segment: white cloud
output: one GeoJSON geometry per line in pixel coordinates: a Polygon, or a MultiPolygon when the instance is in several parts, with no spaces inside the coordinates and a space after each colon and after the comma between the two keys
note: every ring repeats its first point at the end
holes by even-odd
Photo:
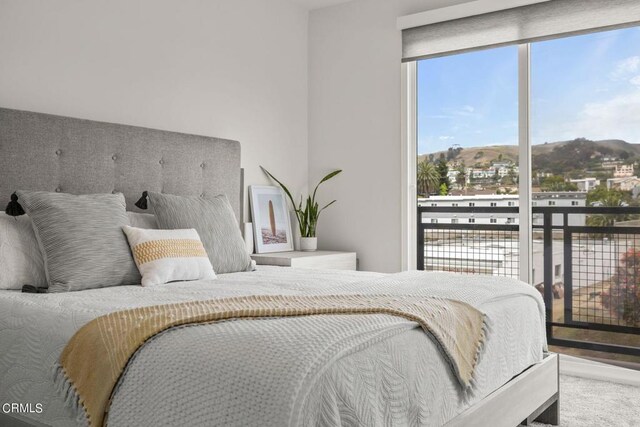
{"type": "Polygon", "coordinates": [[[609,139],[622,139],[631,143],[640,143],[640,90],[630,90],[629,92],[601,102],[586,103],[575,120],[562,121],[558,124],[551,124],[548,128],[540,130],[536,143],[583,137],[594,140],[609,139]]]}
{"type": "Polygon", "coordinates": [[[630,83],[618,94],[602,101],[586,103],[573,120],[566,118],[541,126],[538,130],[534,129],[535,134],[534,138],[536,143],[573,139],[579,137],[583,137],[594,140],[609,139],[620,139],[633,143],[640,143],[640,89],[640,56],[632,56],[618,62],[610,75],[612,80],[623,81],[630,83]]]}
{"type": "Polygon", "coordinates": [[[449,108],[451,107],[442,108],[442,112],[446,115],[458,117],[481,117],[482,115],[476,111],[476,108],[470,105],[464,105],[457,108],[449,108]]]}
{"type": "Polygon", "coordinates": [[[444,135],[443,136],[439,136],[439,140],[443,141],[452,140],[456,138],[454,136],[444,135]]]}
{"type": "Polygon", "coordinates": [[[455,117],[451,115],[439,114],[441,115],[426,115],[425,118],[430,119],[452,119],[455,117]]]}
{"type": "Polygon", "coordinates": [[[618,62],[613,70],[610,75],[612,80],[624,80],[630,77],[631,75],[636,74],[640,71],[640,56],[632,56],[618,62]]]}

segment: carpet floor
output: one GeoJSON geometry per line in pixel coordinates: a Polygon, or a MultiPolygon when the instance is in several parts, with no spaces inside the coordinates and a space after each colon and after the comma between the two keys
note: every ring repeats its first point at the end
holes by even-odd
{"type": "MultiPolygon", "coordinates": [[[[640,427],[640,387],[565,375],[560,375],[560,427],[640,427]]],[[[532,423],[537,427],[546,427],[546,424],[532,423]]]]}

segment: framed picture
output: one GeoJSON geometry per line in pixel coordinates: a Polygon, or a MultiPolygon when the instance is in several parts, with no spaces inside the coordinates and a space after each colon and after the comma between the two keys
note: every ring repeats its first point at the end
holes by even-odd
{"type": "Polygon", "coordinates": [[[292,251],[294,249],[292,232],[289,212],[287,206],[286,196],[281,188],[272,186],[249,186],[249,197],[254,231],[255,247],[256,253],[262,253],[292,251]]]}

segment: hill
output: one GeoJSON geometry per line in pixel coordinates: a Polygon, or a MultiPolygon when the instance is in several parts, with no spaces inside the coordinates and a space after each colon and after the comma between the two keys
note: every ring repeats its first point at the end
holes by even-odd
{"type": "MultiPolygon", "coordinates": [[[[594,141],[581,138],[569,141],[561,141],[536,145],[532,146],[532,158],[534,170],[559,174],[563,174],[578,170],[600,170],[602,161],[606,158],[614,158],[629,162],[640,159],[640,144],[632,144],[622,140],[606,140],[594,141]]],[[[495,145],[493,146],[474,147],[437,152],[419,156],[419,162],[430,156],[437,160],[442,155],[451,160],[462,162],[467,166],[474,167],[482,167],[498,161],[510,161],[517,164],[518,152],[518,147],[509,145],[495,145]]]]}

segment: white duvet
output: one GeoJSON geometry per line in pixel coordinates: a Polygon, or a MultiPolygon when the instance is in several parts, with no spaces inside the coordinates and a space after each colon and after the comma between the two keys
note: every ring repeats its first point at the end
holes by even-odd
{"type": "MultiPolygon", "coordinates": [[[[476,308],[487,314],[491,326],[480,362],[476,368],[474,392],[466,397],[436,345],[415,323],[387,315],[314,316],[310,317],[234,321],[172,329],[150,340],[132,359],[113,396],[108,419],[108,426],[312,425],[332,426],[441,425],[542,358],[545,340],[541,298],[535,289],[510,279],[425,272],[428,278],[422,286],[424,294],[473,301],[476,308]],[[327,345],[322,355],[304,354],[309,340],[320,340],[327,345]],[[287,345],[291,353],[277,360],[269,359],[270,347],[287,345]]],[[[82,417],[72,413],[53,389],[51,367],[74,332],[91,319],[115,310],[199,299],[252,294],[280,294],[331,293],[359,289],[358,284],[386,276],[374,273],[325,271],[263,267],[254,272],[221,275],[214,281],[180,282],[157,287],[124,286],[58,294],[24,294],[14,291],[0,291],[0,402],[41,403],[44,411],[23,416],[54,426],[82,425],[82,417]]],[[[393,293],[393,287],[387,287],[384,293],[393,293]]]]}

